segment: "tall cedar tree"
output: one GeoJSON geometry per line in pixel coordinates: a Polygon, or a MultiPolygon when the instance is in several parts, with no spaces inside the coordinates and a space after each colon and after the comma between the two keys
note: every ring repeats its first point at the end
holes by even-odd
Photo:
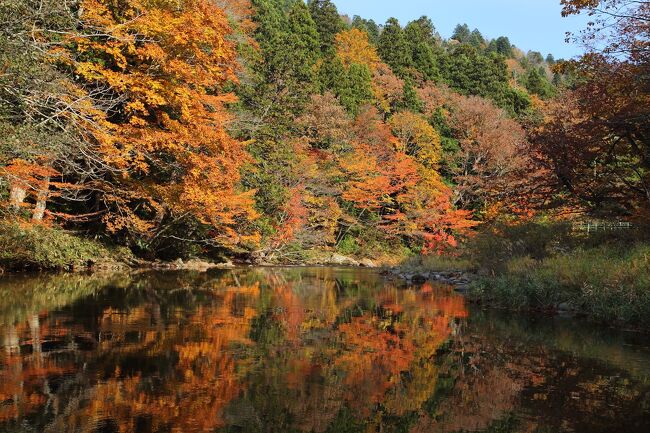
{"type": "Polygon", "coordinates": [[[407,40],[404,32],[398,20],[394,18],[390,18],[386,23],[379,39],[378,52],[383,61],[387,63],[398,76],[404,77],[413,65],[413,61],[407,40]]]}
{"type": "Polygon", "coordinates": [[[255,138],[265,134],[278,138],[291,124],[291,117],[303,108],[316,84],[315,66],[320,57],[319,36],[314,23],[304,3],[294,1],[287,12],[283,9],[285,1],[277,0],[253,0],[256,11],[254,19],[256,25],[255,38],[259,45],[259,60],[252,66],[256,75],[254,83],[243,85],[241,92],[246,106],[251,108],[254,116],[249,133],[255,138]]]}
{"type": "Polygon", "coordinates": [[[414,68],[427,80],[436,80],[440,79],[439,57],[442,54],[438,45],[437,36],[432,21],[427,17],[422,17],[417,20],[410,22],[405,29],[405,36],[409,46],[414,68]]]}
{"type": "Polygon", "coordinates": [[[341,18],[335,5],[329,0],[310,0],[308,3],[312,18],[316,24],[318,32],[320,36],[320,44],[321,52],[326,55],[333,54],[336,34],[345,29],[345,25],[341,18]]]}

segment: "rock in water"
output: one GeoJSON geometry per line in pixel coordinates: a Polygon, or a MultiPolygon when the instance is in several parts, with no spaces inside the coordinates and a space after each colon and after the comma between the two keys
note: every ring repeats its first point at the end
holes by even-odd
{"type": "Polygon", "coordinates": [[[215,265],[216,268],[223,269],[230,269],[235,267],[235,265],[229,260],[224,261],[226,262],[220,263],[215,265]]]}
{"type": "Polygon", "coordinates": [[[351,266],[359,266],[359,262],[351,258],[338,254],[333,254],[330,258],[330,265],[351,266]]]}
{"type": "Polygon", "coordinates": [[[417,275],[413,275],[410,279],[413,283],[418,284],[422,284],[426,282],[427,280],[427,278],[426,277],[422,275],[416,274],[417,275]]]}

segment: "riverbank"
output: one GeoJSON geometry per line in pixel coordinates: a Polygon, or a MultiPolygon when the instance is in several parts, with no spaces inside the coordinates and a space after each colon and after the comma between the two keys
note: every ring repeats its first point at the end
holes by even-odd
{"type": "Polygon", "coordinates": [[[127,248],[109,246],[97,240],[85,238],[58,228],[34,224],[30,225],[9,221],[1,221],[0,226],[0,270],[13,272],[34,271],[68,271],[87,270],[91,268],[115,268],[128,267],[136,263],[136,259],[127,248]]]}
{"type": "Polygon", "coordinates": [[[288,263],[254,255],[244,256],[234,263],[227,259],[198,258],[168,261],[137,259],[128,248],[107,246],[97,240],[87,239],[60,229],[36,225],[24,226],[17,223],[3,223],[0,227],[0,270],[13,272],[34,271],[71,271],[137,269],[205,271],[214,268],[230,268],[236,265],[263,266],[339,266],[389,269],[389,273],[414,283],[433,281],[451,285],[474,302],[498,308],[520,311],[539,311],[547,313],[571,313],[609,324],[650,329],[650,244],[644,232],[611,233],[586,236],[572,232],[564,226],[532,224],[527,226],[505,227],[483,232],[468,242],[457,256],[415,256],[395,264],[399,257],[387,258],[353,257],[330,251],[301,251],[301,261],[288,263]]]}
{"type": "Polygon", "coordinates": [[[603,247],[577,251],[537,260],[520,258],[509,261],[506,273],[480,277],[471,285],[470,296],[478,301],[513,310],[532,309],[546,311],[575,312],[606,323],[618,323],[650,328],[650,245],[636,245],[628,248],[603,247]]]}
{"type": "Polygon", "coordinates": [[[68,272],[97,271],[111,271],[133,269],[172,270],[192,270],[203,271],[213,268],[229,268],[235,266],[229,260],[220,263],[199,259],[165,261],[157,260],[146,260],[138,258],[126,247],[109,246],[97,240],[88,239],[58,228],[36,225],[23,226],[17,223],[3,222],[0,226],[0,271],[5,272],[61,271],[68,272]]]}
{"type": "Polygon", "coordinates": [[[573,231],[566,226],[532,224],[525,227],[502,227],[479,235],[468,243],[459,257],[444,257],[416,258],[406,262],[394,270],[397,275],[410,280],[442,280],[453,285],[471,301],[495,308],[556,314],[576,314],[609,325],[650,331],[650,244],[646,230],[589,234],[573,231]]]}
{"type": "Polygon", "coordinates": [[[99,240],[85,238],[77,234],[57,228],[40,225],[25,225],[15,222],[0,222],[0,272],[66,271],[67,272],[130,269],[179,270],[207,270],[213,268],[230,268],[236,265],[274,266],[291,265],[314,266],[341,266],[374,268],[397,262],[388,263],[383,259],[377,260],[364,257],[350,257],[331,251],[303,251],[301,260],[287,262],[253,254],[241,256],[237,258],[216,257],[200,257],[169,260],[148,260],[136,257],[128,248],[107,245],[99,240]]]}
{"type": "Polygon", "coordinates": [[[471,302],[494,308],[522,312],[533,312],[549,314],[572,314],[586,317],[594,321],[617,327],[650,331],[650,245],[640,245],[624,251],[614,251],[603,248],[572,252],[537,261],[527,258],[514,259],[509,262],[507,272],[491,275],[480,269],[461,270],[454,268],[444,271],[412,266],[392,269],[391,273],[412,283],[437,282],[451,285],[471,302]]]}

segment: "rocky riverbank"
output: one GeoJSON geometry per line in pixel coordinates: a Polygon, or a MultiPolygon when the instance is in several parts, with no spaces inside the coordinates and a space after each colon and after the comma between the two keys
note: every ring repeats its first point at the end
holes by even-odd
{"type": "Polygon", "coordinates": [[[418,271],[403,269],[399,268],[390,268],[387,273],[403,279],[414,284],[422,284],[428,281],[438,283],[452,285],[456,291],[464,293],[469,292],[469,286],[478,276],[470,272],[462,271],[418,271]]]}
{"type": "Polygon", "coordinates": [[[267,266],[332,266],[355,267],[376,268],[381,267],[385,264],[380,260],[363,257],[353,257],[347,256],[334,252],[323,250],[305,250],[297,257],[291,258],[274,256],[274,254],[254,253],[249,257],[242,260],[242,264],[246,265],[267,266]]]}
{"type": "Polygon", "coordinates": [[[357,259],[334,253],[320,256],[299,262],[290,262],[286,263],[278,261],[266,261],[257,257],[245,258],[236,262],[227,259],[223,262],[217,263],[201,259],[193,259],[185,260],[179,259],[172,261],[159,261],[133,260],[128,263],[109,261],[101,261],[89,264],[90,270],[102,270],[126,268],[161,270],[176,270],[205,271],[212,269],[230,269],[240,266],[246,267],[255,266],[261,267],[282,266],[329,266],[375,268],[380,267],[372,260],[367,258],[357,259]]]}

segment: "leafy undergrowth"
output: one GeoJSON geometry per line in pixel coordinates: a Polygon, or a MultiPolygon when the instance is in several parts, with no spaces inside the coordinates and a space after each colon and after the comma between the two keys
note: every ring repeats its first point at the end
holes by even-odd
{"type": "Polygon", "coordinates": [[[473,271],[481,276],[472,284],[470,295],[473,300],[493,306],[515,310],[541,310],[545,311],[570,310],[607,323],[622,323],[636,327],[650,329],[650,230],[646,227],[639,227],[635,230],[613,232],[587,233],[573,230],[569,224],[541,222],[533,222],[517,225],[498,225],[483,228],[479,234],[467,242],[460,257],[422,257],[409,259],[400,265],[403,269],[413,271],[473,271]]]}
{"type": "Polygon", "coordinates": [[[93,240],[86,239],[58,228],[41,225],[26,225],[3,220],[0,224],[0,267],[7,270],[67,270],[85,268],[92,264],[114,262],[129,262],[132,257],[130,252],[124,248],[111,248],[93,240]]]}
{"type": "Polygon", "coordinates": [[[613,248],[609,246],[574,251],[538,260],[527,257],[514,258],[509,261],[505,272],[491,276],[484,276],[472,285],[472,298],[498,306],[516,310],[529,309],[554,310],[559,307],[571,309],[588,315],[595,319],[609,323],[620,322],[650,328],[650,244],[640,244],[630,248],[613,248]]]}
{"type": "Polygon", "coordinates": [[[467,258],[443,255],[428,255],[426,256],[416,256],[410,257],[399,265],[403,270],[416,273],[420,272],[424,273],[431,272],[454,271],[471,271],[475,266],[471,260],[467,258]]]}

